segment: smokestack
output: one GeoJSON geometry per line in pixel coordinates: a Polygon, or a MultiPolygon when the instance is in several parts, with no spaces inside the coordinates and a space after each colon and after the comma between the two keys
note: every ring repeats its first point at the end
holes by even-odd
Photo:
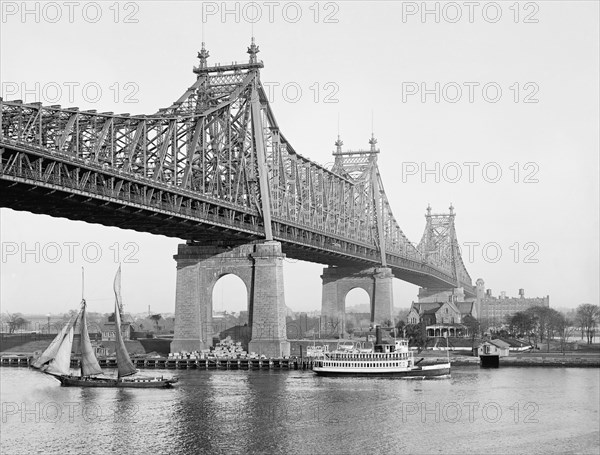
{"type": "Polygon", "coordinates": [[[376,325],[375,328],[376,333],[376,337],[375,344],[381,344],[382,342],[381,326],[380,325],[376,325]]]}

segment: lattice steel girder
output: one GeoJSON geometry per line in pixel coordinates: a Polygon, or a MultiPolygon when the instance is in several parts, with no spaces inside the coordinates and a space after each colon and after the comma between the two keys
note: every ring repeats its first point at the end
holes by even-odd
{"type": "Polygon", "coordinates": [[[198,215],[230,220],[240,232],[253,235],[261,231],[269,237],[269,225],[274,239],[290,233],[280,226],[294,227],[298,238],[320,239],[319,248],[333,255],[343,245],[341,256],[352,257],[358,244],[369,262],[379,257],[379,262],[420,264],[418,274],[424,268],[448,281],[459,279],[470,285],[470,278],[463,268],[453,268],[444,253],[415,248],[406,238],[392,214],[373,153],[352,152],[336,155],[334,168],[330,170],[298,154],[280,130],[260,81],[260,63],[197,68],[197,80],[170,106],[150,115],[139,115],[104,113],[30,103],[0,101],[0,145],[12,150],[2,158],[3,178],[13,172],[24,173],[19,177],[49,184],[54,178],[71,191],[77,190],[97,194],[88,188],[92,184],[102,196],[135,198],[140,207],[164,206],[184,217],[191,211],[198,215]]]}

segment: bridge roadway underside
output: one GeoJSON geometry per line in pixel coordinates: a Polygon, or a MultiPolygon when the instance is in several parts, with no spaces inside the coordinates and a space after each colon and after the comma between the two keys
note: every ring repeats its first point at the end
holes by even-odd
{"type": "MultiPolygon", "coordinates": [[[[237,230],[233,227],[194,220],[155,210],[151,207],[134,206],[92,194],[38,184],[37,182],[0,174],[0,207],[75,220],[172,237],[204,244],[235,246],[264,240],[263,226],[247,226],[246,232],[237,230]]],[[[341,248],[336,251],[334,247],[327,249],[278,235],[274,230],[274,239],[282,243],[282,251],[289,258],[340,267],[367,267],[379,266],[380,262],[377,254],[364,258],[353,256],[341,248]]],[[[437,277],[388,264],[395,278],[426,288],[448,289],[456,286],[437,277]]],[[[465,295],[475,294],[472,289],[465,289],[465,295]]]]}

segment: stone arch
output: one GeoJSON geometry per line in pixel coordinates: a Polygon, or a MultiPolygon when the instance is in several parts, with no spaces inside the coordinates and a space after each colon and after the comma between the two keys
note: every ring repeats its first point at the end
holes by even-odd
{"type": "Polygon", "coordinates": [[[357,284],[349,287],[343,295],[343,299],[344,309],[346,309],[348,297],[351,294],[357,295],[355,291],[359,291],[357,292],[363,291],[366,295],[368,299],[368,304],[371,305],[372,303],[372,285],[368,286],[362,284],[357,284]]]}
{"type": "Polygon", "coordinates": [[[329,267],[324,269],[321,277],[323,281],[322,298],[321,323],[331,324],[332,334],[343,335],[342,322],[345,317],[345,297],[348,292],[357,287],[364,289],[368,294],[371,305],[371,320],[378,324],[382,323],[387,320],[393,320],[392,309],[393,305],[392,286],[393,276],[389,268],[372,268],[360,269],[352,267],[329,267]]]}
{"type": "Polygon", "coordinates": [[[347,291],[343,296],[343,325],[342,329],[346,332],[350,333],[353,328],[357,328],[358,321],[349,314],[348,307],[357,304],[362,304],[367,303],[368,307],[366,312],[370,313],[372,305],[372,286],[366,286],[363,284],[358,284],[347,290],[347,291]]]}
{"type": "Polygon", "coordinates": [[[203,246],[189,247],[195,254],[186,255],[180,258],[176,256],[177,267],[176,328],[185,333],[185,337],[180,338],[198,339],[190,343],[179,343],[174,352],[178,350],[193,350],[187,347],[197,345],[203,348],[211,346],[213,334],[219,331],[219,327],[215,327],[213,323],[213,289],[218,280],[225,275],[232,274],[240,278],[246,287],[249,301],[249,315],[252,315],[252,305],[253,261],[251,255],[254,249],[252,245],[242,245],[235,248],[227,248],[203,246]]]}
{"type": "MultiPolygon", "coordinates": [[[[211,297],[211,314],[214,319],[218,312],[222,310],[228,313],[239,313],[244,310],[249,318],[250,304],[250,289],[247,283],[235,272],[224,272],[217,276],[210,291],[211,297]]],[[[227,328],[221,322],[213,320],[213,333],[219,332],[227,328]]],[[[249,319],[243,321],[247,324],[249,319]]]]}

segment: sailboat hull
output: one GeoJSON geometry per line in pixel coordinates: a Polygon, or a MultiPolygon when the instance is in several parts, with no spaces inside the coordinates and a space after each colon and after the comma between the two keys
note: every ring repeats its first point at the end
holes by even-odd
{"type": "Polygon", "coordinates": [[[174,379],[150,378],[126,378],[120,379],[92,377],[82,377],[62,375],[52,375],[58,380],[59,380],[62,386],[71,387],[101,387],[124,388],[170,388],[178,380],[174,379]]]}

